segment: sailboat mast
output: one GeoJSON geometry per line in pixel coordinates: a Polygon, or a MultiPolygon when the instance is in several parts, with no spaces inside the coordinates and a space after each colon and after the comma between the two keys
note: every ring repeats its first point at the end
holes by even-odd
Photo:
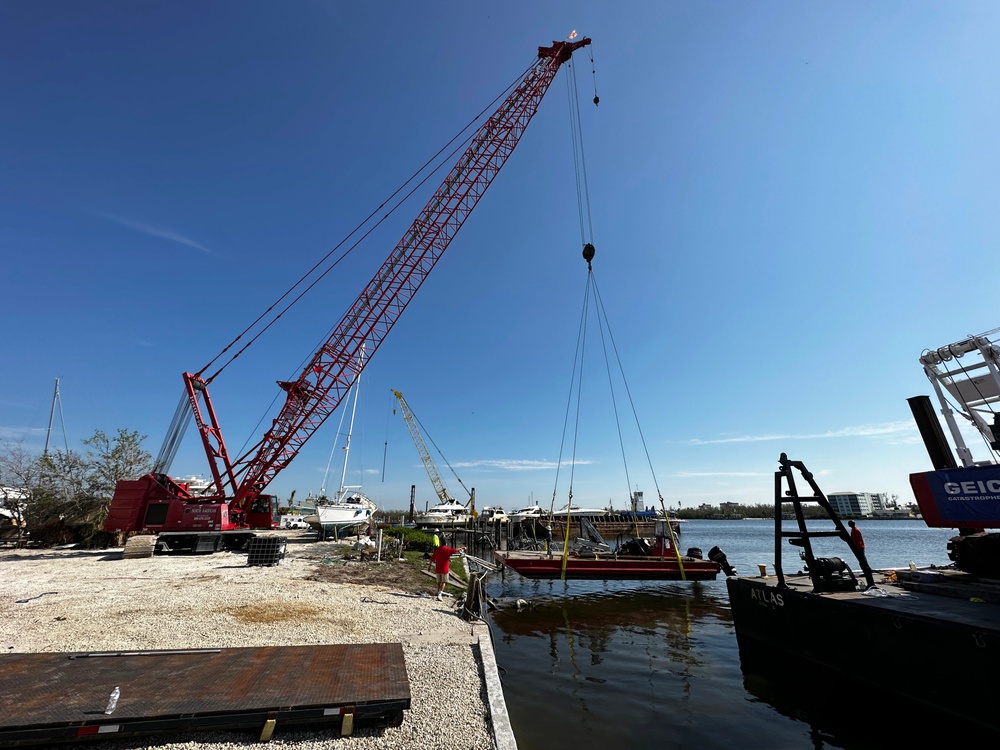
{"type": "Polygon", "coordinates": [[[354,385],[354,400],[352,406],[351,416],[344,449],[344,462],[340,486],[338,493],[338,498],[343,497],[350,446],[358,397],[360,374],[359,372],[354,385]]]}
{"type": "Polygon", "coordinates": [[[43,451],[43,456],[48,456],[50,438],[53,420],[56,406],[59,396],[59,379],[58,376],[55,380],[54,391],[50,411],[50,415],[48,423],[45,445],[43,451]]]}
{"type": "Polygon", "coordinates": [[[353,385],[354,393],[354,398],[352,406],[351,415],[344,450],[344,462],[339,490],[337,495],[338,500],[342,500],[345,492],[345,483],[348,459],[358,398],[360,379],[364,364],[364,348],[362,347],[359,357],[359,368],[353,385]]]}

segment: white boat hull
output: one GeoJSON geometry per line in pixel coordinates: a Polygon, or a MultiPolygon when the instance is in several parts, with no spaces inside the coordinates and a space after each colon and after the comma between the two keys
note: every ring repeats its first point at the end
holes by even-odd
{"type": "Polygon", "coordinates": [[[369,524],[377,508],[370,500],[359,494],[354,494],[348,502],[326,504],[317,506],[314,514],[305,517],[304,520],[311,526],[328,530],[335,528],[346,529],[369,524]]]}
{"type": "Polygon", "coordinates": [[[456,503],[449,503],[436,506],[422,513],[415,514],[414,522],[418,528],[430,528],[464,526],[470,521],[472,517],[465,507],[456,503]]]}

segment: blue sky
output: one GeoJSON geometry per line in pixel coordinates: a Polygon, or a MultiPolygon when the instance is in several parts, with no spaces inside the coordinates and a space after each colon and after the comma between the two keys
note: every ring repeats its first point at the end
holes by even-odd
{"type": "MultiPolygon", "coordinates": [[[[772,502],[774,466],[781,451],[808,464],[826,491],[888,492],[910,502],[907,474],[930,468],[904,399],[931,391],[916,360],[922,352],[998,326],[991,279],[998,262],[999,5],[987,2],[539,2],[475,3],[53,2],[0,3],[0,250],[3,260],[3,373],[0,377],[0,438],[42,449],[54,378],[59,377],[68,442],[75,450],[95,430],[137,429],[155,455],[181,392],[181,373],[198,370],[529,65],[537,47],[575,31],[592,38],[600,105],[582,111],[598,281],[656,479],[634,437],[626,434],[626,474],[601,361],[586,362],[572,495],[578,504],[624,506],[630,486],[675,505],[772,502]]],[[[586,275],[582,259],[567,102],[568,71],[562,70],[510,161],[364,372],[347,479],[388,508],[406,508],[414,484],[419,508],[436,499],[389,389],[399,389],[481,506],[566,503],[569,472],[556,473],[586,275]]],[[[212,385],[212,396],[231,451],[258,440],[281,381],[293,376],[393,247],[419,207],[414,204],[318,287],[275,335],[265,337],[212,385]]],[[[336,413],[270,487],[280,497],[318,492],[337,436],[336,413]]],[[[170,473],[205,474],[208,466],[195,435],[189,434],[170,473]]],[[[593,96],[590,55],[578,53],[574,63],[582,102],[593,96]]],[[[435,451],[443,478],[455,495],[462,490],[435,451]]]]}

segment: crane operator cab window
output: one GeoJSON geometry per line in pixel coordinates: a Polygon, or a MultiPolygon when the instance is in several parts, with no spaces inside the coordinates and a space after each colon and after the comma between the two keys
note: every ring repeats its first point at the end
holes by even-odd
{"type": "Polygon", "coordinates": [[[255,499],[251,508],[251,512],[256,513],[270,513],[272,508],[272,496],[268,495],[261,495],[255,499]]]}

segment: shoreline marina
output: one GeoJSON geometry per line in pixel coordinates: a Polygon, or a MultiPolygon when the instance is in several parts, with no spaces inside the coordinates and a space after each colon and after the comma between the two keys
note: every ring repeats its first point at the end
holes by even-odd
{"type": "MultiPolygon", "coordinates": [[[[251,568],[239,554],[173,555],[121,561],[120,550],[6,550],[0,553],[0,607],[5,613],[0,633],[5,652],[82,651],[100,649],[358,643],[399,640],[403,645],[414,700],[400,727],[381,730],[356,727],[353,737],[336,737],[336,732],[276,731],[272,744],[296,748],[516,748],[532,750],[564,745],[660,748],[666,745],[724,749],[736,742],[790,748],[837,747],[866,750],[899,723],[891,718],[902,706],[865,711],[860,693],[843,693],[819,708],[806,701],[806,692],[749,665],[738,648],[724,581],[690,582],[570,581],[528,580],[512,574],[489,576],[488,595],[502,605],[488,617],[496,663],[492,676],[502,683],[504,705],[513,733],[507,745],[493,744],[491,710],[485,703],[485,625],[469,626],[454,613],[454,606],[380,587],[323,583],[309,579],[334,545],[313,540],[312,532],[289,533],[288,556],[273,568],[251,568]],[[830,717],[823,711],[846,704],[851,709],[830,717]],[[93,601],[107,602],[95,617],[93,601]],[[510,605],[520,599],[527,604],[522,610],[510,605]]],[[[907,553],[921,566],[948,566],[944,549],[950,530],[928,528],[920,521],[863,521],[871,565],[878,570],[907,553]]],[[[722,544],[736,568],[750,571],[773,557],[773,521],[690,521],[683,526],[685,545],[722,544]]],[[[254,732],[200,732],[138,740],[93,744],[94,750],[146,747],[211,750],[260,744],[254,732]]]]}
{"type": "MultiPolygon", "coordinates": [[[[511,575],[491,582],[490,594],[502,602],[527,601],[523,610],[509,605],[492,613],[498,664],[502,671],[512,725],[520,750],[536,750],[556,746],[592,748],[613,746],[657,750],[670,746],[724,750],[738,746],[798,749],[839,748],[854,750],[908,746],[935,731],[957,732],[952,719],[921,708],[921,722],[912,721],[914,706],[837,680],[810,683],[811,672],[789,669],[787,660],[742,650],[738,645],[725,579],[700,583],[530,580],[511,575]]],[[[920,520],[861,521],[872,568],[885,571],[902,559],[923,567],[949,567],[945,544],[952,530],[929,528],[920,520]]],[[[721,545],[738,571],[754,573],[760,563],[770,568],[774,553],[773,520],[692,520],[684,525],[684,546],[721,545]]],[[[818,552],[831,555],[841,546],[837,540],[819,540],[818,552]]],[[[851,634],[847,631],[831,648],[851,649],[851,634]]]]}

